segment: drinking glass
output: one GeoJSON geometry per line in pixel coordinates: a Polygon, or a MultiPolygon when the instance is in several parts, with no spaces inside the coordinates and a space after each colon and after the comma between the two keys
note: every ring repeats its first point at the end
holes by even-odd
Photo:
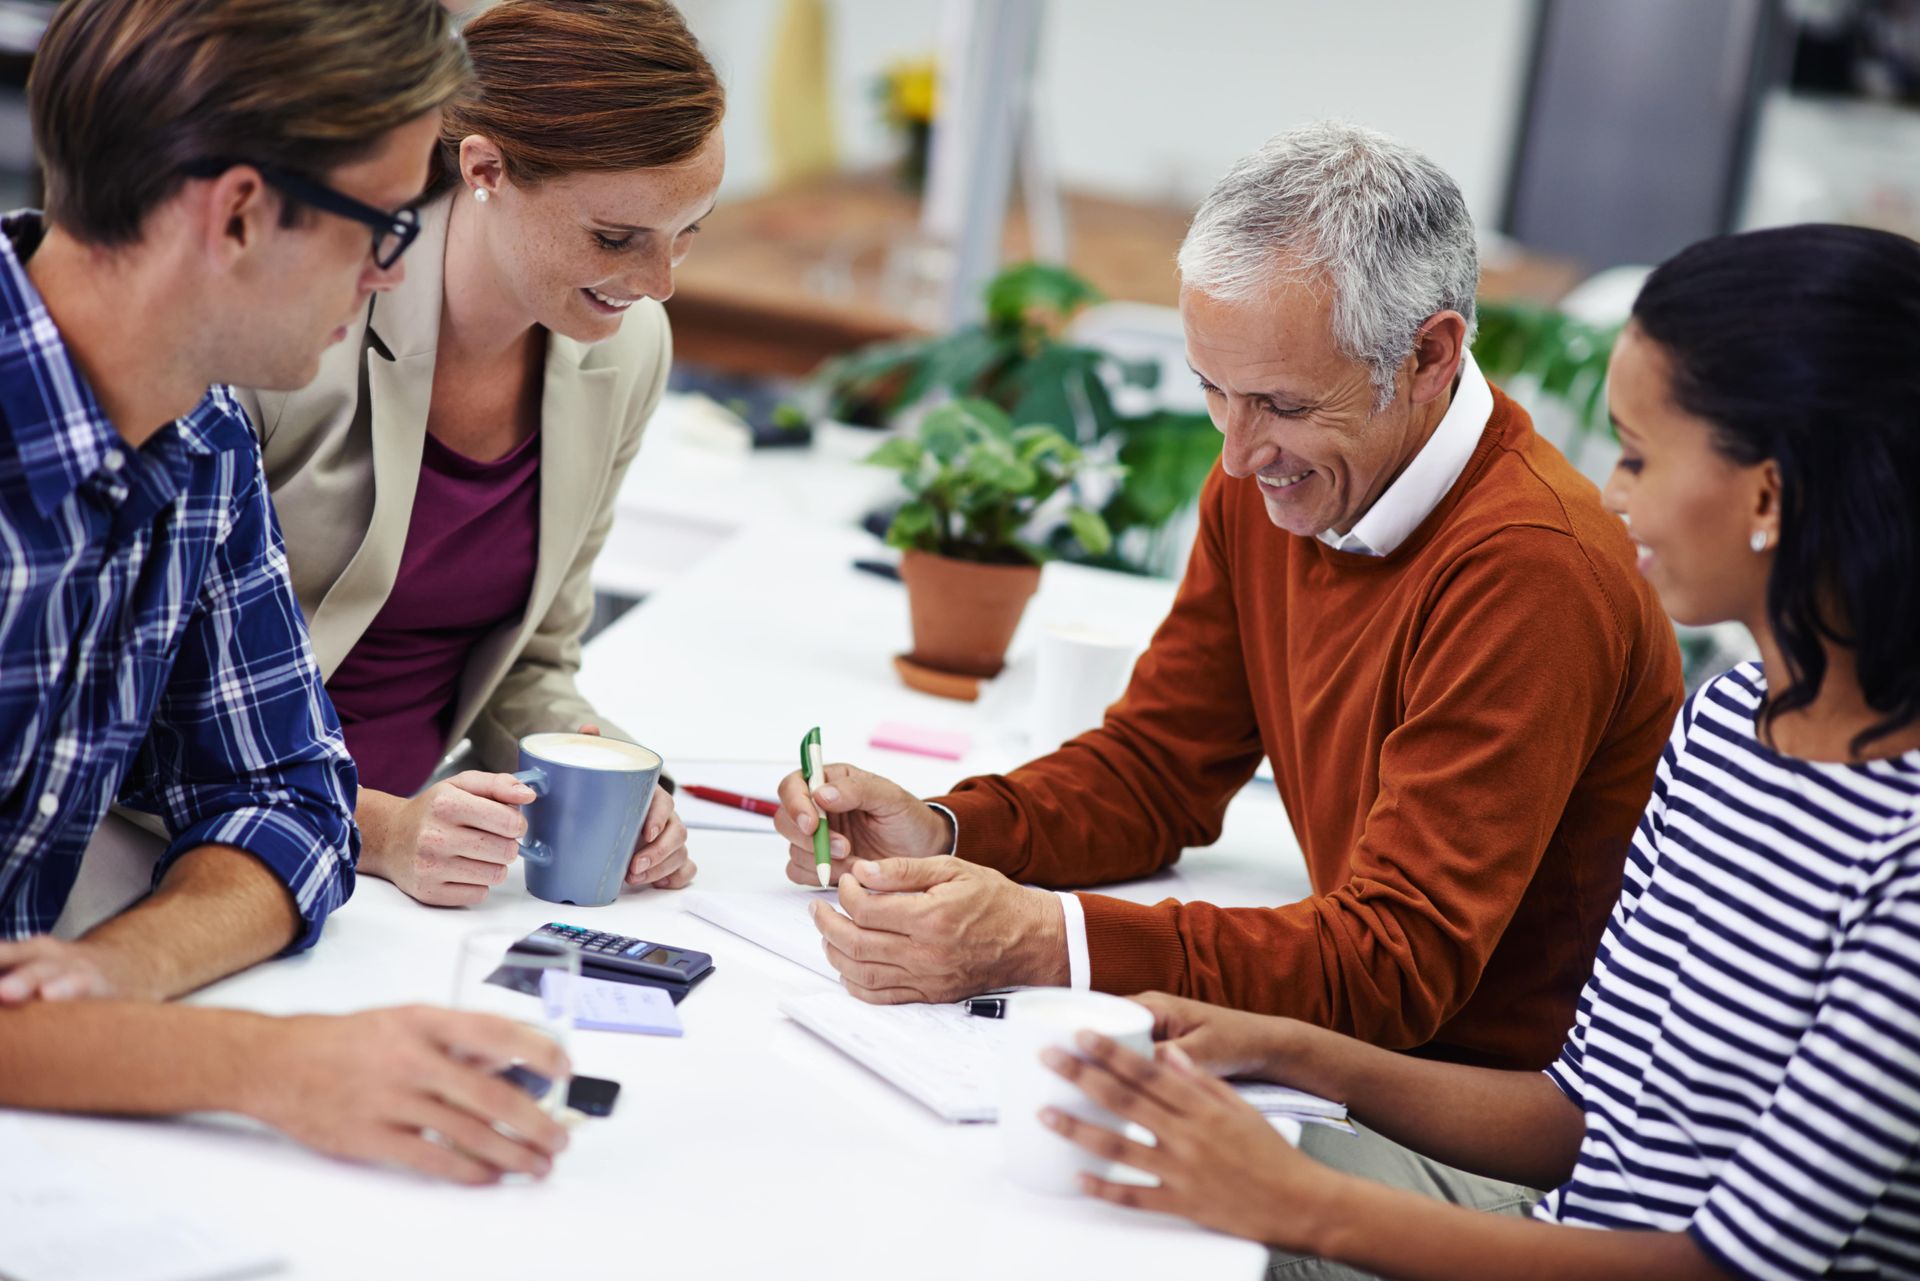
{"type": "MultiPolygon", "coordinates": [[[[470,932],[460,940],[452,997],[453,1008],[501,1016],[534,1028],[566,1050],[574,1019],[576,986],[580,971],[580,954],[575,946],[558,940],[526,937],[522,931],[497,926],[470,932]]],[[[516,1063],[502,1070],[501,1075],[526,1089],[549,1115],[558,1116],[567,1103],[569,1079],[551,1080],[516,1063]]]]}

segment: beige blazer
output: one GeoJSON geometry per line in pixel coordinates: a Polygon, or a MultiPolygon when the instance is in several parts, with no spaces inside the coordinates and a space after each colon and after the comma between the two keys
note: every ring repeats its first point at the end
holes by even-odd
{"type": "MultiPolygon", "coordinates": [[[[242,392],[261,438],[265,470],[287,547],[293,585],[308,622],[321,672],[329,679],[387,602],[405,546],[422,458],[442,303],[450,195],[422,210],[422,231],[405,258],[406,274],[398,289],[374,296],[364,317],[326,354],[318,377],[300,392],[242,392]]],[[[672,348],[664,308],[650,299],[631,307],[615,337],[590,347],[550,333],[542,402],[538,560],[525,615],[496,629],[475,644],[462,675],[447,750],[470,737],[483,768],[514,769],[516,740],[525,734],[597,721],[608,733],[619,733],[584,702],[575,685],[583,633],[593,613],[590,569],[610,530],[616,494],[666,383],[672,348]]]]}

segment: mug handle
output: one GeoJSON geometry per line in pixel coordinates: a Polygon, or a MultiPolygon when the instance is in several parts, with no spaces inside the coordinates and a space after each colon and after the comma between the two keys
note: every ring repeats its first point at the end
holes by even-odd
{"type": "MultiPolygon", "coordinates": [[[[545,843],[525,835],[518,842],[522,857],[529,863],[539,866],[550,866],[554,860],[553,850],[545,843]]],[[[531,789],[537,798],[546,796],[548,789],[548,776],[545,770],[536,767],[515,773],[510,776],[531,789]]]]}

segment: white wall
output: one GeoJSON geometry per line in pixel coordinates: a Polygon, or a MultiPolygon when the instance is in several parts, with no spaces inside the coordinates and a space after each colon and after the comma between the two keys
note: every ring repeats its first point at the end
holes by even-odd
{"type": "MultiPolygon", "coordinates": [[[[1519,109],[1534,7],[1527,0],[1047,0],[1039,105],[1064,181],[1070,186],[1193,204],[1231,161],[1287,126],[1333,114],[1372,125],[1421,147],[1454,174],[1482,226],[1491,226],[1501,202],[1519,109]]],[[[929,53],[937,41],[940,0],[832,0],[834,93],[842,155],[853,165],[883,164],[892,151],[871,99],[871,82],[889,60],[929,53]]],[[[720,68],[731,94],[727,195],[760,191],[767,180],[765,71],[781,0],[680,0],[688,21],[720,68]]]]}

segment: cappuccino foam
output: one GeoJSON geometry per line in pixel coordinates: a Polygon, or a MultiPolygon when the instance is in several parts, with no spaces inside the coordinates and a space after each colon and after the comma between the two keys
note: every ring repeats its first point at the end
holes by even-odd
{"type": "Polygon", "coordinates": [[[662,761],[654,752],[634,744],[588,735],[561,733],[532,735],[522,741],[523,748],[531,755],[552,763],[571,767],[630,772],[638,772],[659,767],[662,761]]]}

